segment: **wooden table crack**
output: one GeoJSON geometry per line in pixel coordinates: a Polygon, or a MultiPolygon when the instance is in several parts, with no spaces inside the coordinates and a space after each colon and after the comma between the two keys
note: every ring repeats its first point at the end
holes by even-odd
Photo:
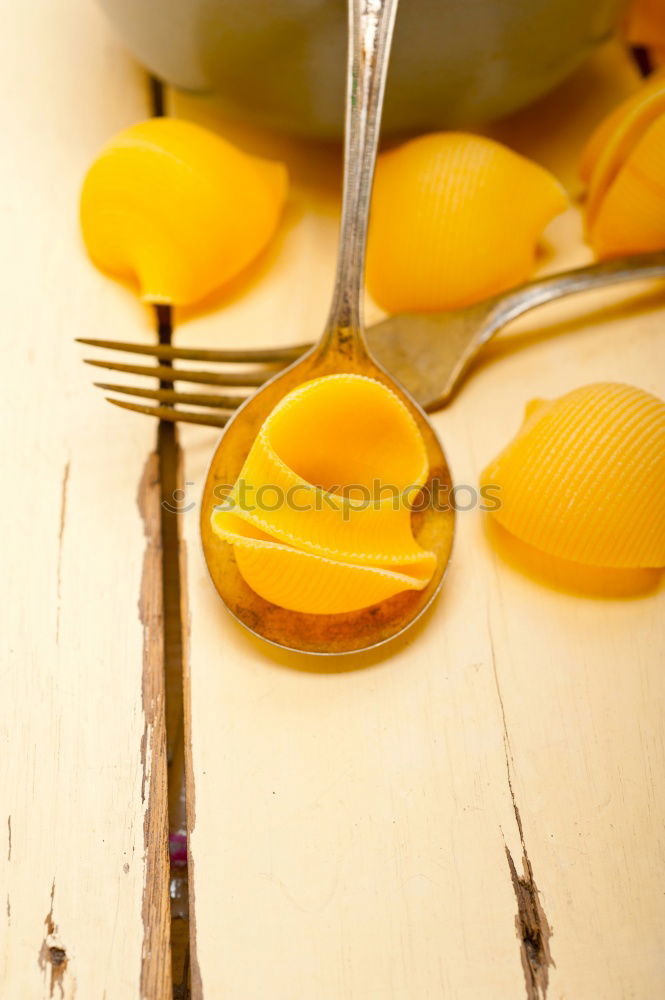
{"type": "Polygon", "coordinates": [[[520,942],[520,954],[525,980],[527,1000],[545,1000],[549,981],[549,967],[555,964],[550,950],[551,929],[541,902],[526,844],[522,820],[514,789],[513,776],[514,764],[505,708],[499,678],[489,607],[486,616],[492,668],[503,728],[503,739],[507,780],[522,852],[522,863],[523,875],[519,874],[508,845],[504,842],[507,861],[518,908],[515,920],[517,935],[520,942]]]}

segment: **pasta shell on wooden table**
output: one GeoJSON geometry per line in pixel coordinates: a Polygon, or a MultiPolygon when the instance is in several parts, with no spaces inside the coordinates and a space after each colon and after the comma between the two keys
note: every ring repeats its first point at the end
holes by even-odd
{"type": "Polygon", "coordinates": [[[638,95],[633,94],[624,102],[615,108],[598,124],[585,144],[580,160],[579,175],[583,182],[588,186],[594,168],[602,151],[611,137],[614,131],[623,120],[628,111],[638,100],[638,95]]]}
{"type": "Polygon", "coordinates": [[[654,75],[634,94],[621,104],[603,120],[592,134],[582,154],[580,169],[581,177],[588,185],[586,204],[587,227],[592,228],[594,219],[600,208],[603,199],[636,145],[651,125],[665,113],[665,71],[654,75]]]}
{"type": "Polygon", "coordinates": [[[368,241],[367,270],[368,289],[380,307],[390,312],[437,311],[464,306],[524,281],[533,271],[538,241],[546,224],[567,207],[567,196],[558,181],[544,168],[490,139],[471,134],[453,132],[424,135],[378,157],[368,241]]]}
{"type": "Polygon", "coordinates": [[[501,526],[495,519],[491,517],[486,524],[486,537],[503,562],[538,584],[543,584],[563,592],[579,596],[612,599],[624,599],[651,594],[662,585],[663,570],[656,568],[621,568],[592,566],[554,556],[525,542],[501,526]]]}
{"type": "Polygon", "coordinates": [[[553,401],[532,401],[518,434],[481,474],[481,485],[499,487],[500,507],[491,516],[515,537],[548,554],[584,565],[619,568],[664,567],[665,559],[665,403],[646,391],[619,383],[596,383],[576,389],[553,401]]]}
{"type": "Polygon", "coordinates": [[[137,280],[144,301],[185,306],[198,301],[236,276],[254,260],[270,241],[279,223],[287,191],[287,170],[283,164],[248,155],[211,131],[180,119],[156,118],[129,127],[111,139],[88,170],[81,193],[80,218],[85,245],[95,265],[113,275],[137,280]]]}
{"type": "Polygon", "coordinates": [[[607,190],[589,224],[589,241],[600,258],[632,253],[655,251],[665,248],[665,111],[646,130],[628,156],[613,182],[607,190]]]}
{"type": "Polygon", "coordinates": [[[637,116],[645,114],[649,118],[654,99],[657,103],[665,89],[665,69],[655,72],[633,93],[628,96],[598,123],[587,140],[582,152],[579,168],[580,178],[588,183],[600,157],[619,126],[623,127],[624,122],[633,122],[637,116]]]}

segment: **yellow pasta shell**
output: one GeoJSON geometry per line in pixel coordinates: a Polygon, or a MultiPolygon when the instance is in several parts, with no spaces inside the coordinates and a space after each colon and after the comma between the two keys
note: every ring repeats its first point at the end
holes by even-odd
{"type": "Polygon", "coordinates": [[[623,254],[653,251],[665,248],[665,111],[647,129],[634,147],[602,199],[595,215],[590,218],[589,239],[599,257],[608,257],[623,254]]]}
{"type": "Polygon", "coordinates": [[[135,125],[119,133],[105,147],[86,174],[81,195],[80,216],[84,242],[94,263],[109,274],[138,280],[142,297],[150,302],[186,305],[201,299],[237,275],[261,252],[273,235],[280,219],[287,188],[287,173],[284,165],[247,155],[217,135],[190,122],[167,118],[156,118],[135,125]]]}
{"type": "Polygon", "coordinates": [[[581,174],[588,184],[586,208],[587,226],[591,229],[605,196],[632,152],[651,125],[665,113],[665,74],[659,73],[649,80],[633,95],[615,109],[600,125],[592,135],[582,155],[581,174]]]}
{"type": "Polygon", "coordinates": [[[368,241],[367,285],[376,302],[387,311],[437,311],[467,305],[525,280],[533,269],[537,243],[544,226],[567,206],[566,194],[554,177],[541,167],[490,139],[463,133],[434,133],[417,138],[378,157],[368,241]]]}
{"type": "Polygon", "coordinates": [[[624,126],[630,131],[643,114],[647,117],[647,125],[653,120],[652,111],[655,99],[657,104],[665,89],[665,70],[659,70],[651,75],[636,91],[623,101],[601,120],[590,136],[583,150],[580,161],[580,175],[583,181],[589,182],[598,162],[608,143],[613,142],[616,131],[620,128],[623,135],[624,126]]]}
{"type": "Polygon", "coordinates": [[[627,113],[638,100],[638,95],[634,94],[629,99],[618,106],[604,118],[594,130],[585,145],[580,159],[579,172],[582,181],[588,185],[598,159],[614,131],[620,124],[627,113]]]}
{"type": "Polygon", "coordinates": [[[312,380],[287,395],[266,420],[225,503],[212,512],[212,528],[219,538],[233,545],[239,570],[250,587],[267,600],[288,609],[308,613],[341,613],[368,607],[404,590],[425,588],[436,566],[436,556],[418,546],[412,534],[410,502],[426,480],[428,469],[426,449],[416,423],[400,399],[382,383],[360,375],[340,374],[312,380]]]}
{"type": "Polygon", "coordinates": [[[264,599],[289,610],[313,614],[333,614],[346,613],[374,605],[406,590],[418,590],[425,587],[432,575],[423,566],[400,571],[400,567],[387,567],[347,563],[337,558],[326,558],[264,538],[239,518],[232,520],[233,515],[218,515],[213,520],[213,527],[219,537],[233,544],[238,568],[247,584],[264,599]]]}
{"type": "Polygon", "coordinates": [[[514,439],[482,473],[481,484],[498,486],[501,506],[492,516],[517,538],[550,555],[590,566],[625,568],[665,567],[665,403],[641,389],[618,383],[599,383],[585,386],[552,401],[537,400],[529,405],[523,425],[514,439]]]}

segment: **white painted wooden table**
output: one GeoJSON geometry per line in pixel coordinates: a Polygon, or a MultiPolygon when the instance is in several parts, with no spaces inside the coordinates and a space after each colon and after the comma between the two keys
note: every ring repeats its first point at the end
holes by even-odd
{"type": "Polygon", "coordinates": [[[126,1000],[169,996],[167,885],[163,877],[166,854],[164,783],[159,536],[159,478],[153,453],[156,427],[139,423],[127,426],[97,398],[72,338],[92,333],[112,337],[121,329],[151,340],[146,314],[133,296],[98,274],[84,258],[78,230],[77,201],[83,171],[109,134],[149,112],[145,75],[127,56],[90,0],[52,4],[23,0],[5,7],[0,48],[0,131],[2,135],[0,238],[2,286],[2,368],[3,568],[0,733],[0,801],[2,809],[0,995],[5,1000],[63,996],[83,1000],[126,1000]]]}
{"type": "MultiPolygon", "coordinates": [[[[478,512],[459,513],[455,554],[444,592],[428,620],[390,651],[322,663],[252,642],[224,613],[206,576],[198,543],[197,502],[216,434],[202,427],[183,430],[182,562],[187,640],[186,686],[193,997],[209,1000],[598,1000],[651,1000],[665,993],[663,591],[627,600],[576,596],[525,573],[488,537],[478,512]]],[[[82,173],[97,148],[114,130],[149,114],[147,83],[88,0],[65,0],[56,7],[25,0],[7,11],[2,38],[0,121],[3,136],[2,227],[5,517],[0,792],[6,841],[0,856],[4,917],[0,918],[0,996],[4,999],[159,1000],[170,995],[158,509],[161,492],[152,425],[104,406],[72,340],[86,335],[153,340],[153,320],[131,293],[91,269],[80,248],[75,208],[82,173]]],[[[435,417],[457,482],[475,483],[481,468],[517,428],[525,401],[600,379],[625,379],[665,397],[665,292],[652,286],[551,306],[508,330],[450,408],[435,417]]],[[[307,149],[221,121],[205,101],[170,94],[169,111],[212,124],[251,149],[285,157],[292,171],[293,193],[281,236],[251,273],[211,304],[176,315],[176,340],[193,345],[288,343],[317,332],[327,307],[336,237],[338,163],[329,151],[307,149]]],[[[499,136],[549,165],[577,192],[569,145],[578,146],[594,120],[636,84],[632,71],[611,46],[557,95],[497,129],[499,136]]],[[[573,209],[550,227],[544,268],[555,269],[587,260],[573,209]]]]}

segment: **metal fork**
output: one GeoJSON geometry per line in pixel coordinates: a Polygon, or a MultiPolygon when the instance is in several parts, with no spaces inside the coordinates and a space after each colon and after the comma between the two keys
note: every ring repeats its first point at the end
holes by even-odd
{"type": "MultiPolygon", "coordinates": [[[[558,298],[626,281],[665,277],[665,250],[616,259],[540,278],[468,307],[439,314],[399,314],[383,320],[366,330],[370,351],[428,412],[445,405],[452,397],[474,359],[489,340],[510,321],[533,308],[558,298]]],[[[103,390],[153,400],[162,405],[150,406],[107,397],[108,401],[119,407],[168,421],[224,426],[232,412],[251,394],[251,390],[297,359],[310,345],[252,350],[211,350],[162,345],[147,345],[83,338],[78,343],[151,357],[169,364],[141,365],[85,359],[88,364],[109,370],[160,379],[160,388],[135,388],[111,383],[94,383],[103,390]],[[249,366],[239,371],[178,368],[170,363],[181,360],[249,366]],[[235,391],[214,393],[184,392],[162,386],[179,382],[198,383],[235,391]],[[183,404],[204,408],[202,412],[174,408],[183,404]]]]}

